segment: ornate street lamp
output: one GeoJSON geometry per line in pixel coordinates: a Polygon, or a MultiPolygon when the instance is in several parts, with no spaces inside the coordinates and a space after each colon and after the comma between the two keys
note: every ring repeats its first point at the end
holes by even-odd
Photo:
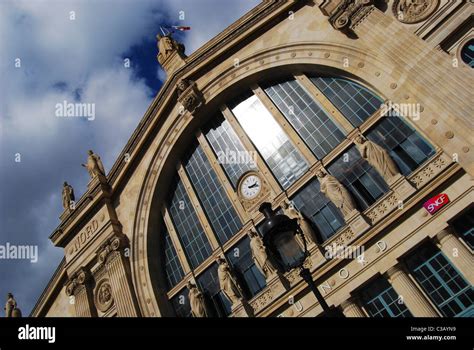
{"type": "Polygon", "coordinates": [[[280,273],[288,272],[296,268],[300,269],[300,275],[314,294],[324,311],[325,316],[333,317],[341,315],[337,311],[331,309],[322,296],[313,280],[310,272],[308,268],[304,267],[304,263],[306,259],[310,254],[309,253],[304,235],[298,223],[297,219],[291,219],[287,216],[282,214],[275,214],[272,209],[270,203],[266,202],[261,204],[259,211],[263,213],[266,218],[261,227],[264,243],[270,253],[274,259],[280,273]],[[300,237],[303,247],[298,242],[296,237],[300,237]]]}

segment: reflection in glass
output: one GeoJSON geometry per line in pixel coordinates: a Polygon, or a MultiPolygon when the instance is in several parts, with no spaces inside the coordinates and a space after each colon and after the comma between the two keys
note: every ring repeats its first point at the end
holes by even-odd
{"type": "Polygon", "coordinates": [[[296,80],[292,79],[287,81],[269,86],[264,90],[270,98],[289,121],[318,159],[321,159],[334,148],[344,139],[344,135],[338,127],[320,105],[315,101],[311,97],[296,80]]]}
{"type": "Polygon", "coordinates": [[[320,90],[338,109],[351,123],[353,126],[357,127],[362,124],[365,120],[381,107],[383,100],[379,97],[359,84],[344,78],[324,77],[315,77],[310,79],[320,90]]]}
{"type": "Polygon", "coordinates": [[[403,175],[407,175],[417,168],[422,163],[435,153],[434,148],[430,145],[412,128],[399,117],[393,116],[388,117],[383,117],[379,123],[366,134],[368,139],[388,150],[391,157],[395,162],[403,175]]]}
{"type": "Polygon", "coordinates": [[[299,178],[308,168],[308,164],[300,153],[291,142],[288,137],[261,102],[254,94],[232,109],[232,111],[239,122],[264,159],[283,188],[287,188],[299,178]]]}
{"type": "Polygon", "coordinates": [[[252,156],[245,148],[228,121],[221,116],[216,116],[207,126],[203,132],[214,151],[219,161],[234,187],[235,188],[241,175],[250,170],[255,170],[256,166],[251,156],[252,156]],[[246,159],[251,161],[242,161],[242,158],[237,158],[238,155],[249,155],[246,159]],[[231,156],[235,155],[235,161],[231,161],[231,156]],[[220,161],[223,157],[224,161],[220,161]]]}
{"type": "Polygon", "coordinates": [[[374,203],[379,198],[388,191],[388,186],[379,174],[365,160],[361,158],[360,154],[354,145],[347,152],[340,157],[327,168],[330,173],[334,176],[348,189],[359,204],[360,209],[364,210],[374,203]]]}
{"type": "Polygon", "coordinates": [[[335,206],[325,195],[320,192],[320,185],[318,180],[313,180],[309,183],[292,198],[295,207],[307,218],[311,220],[316,227],[322,241],[324,242],[340,229],[345,224],[340,212],[335,206]]]}

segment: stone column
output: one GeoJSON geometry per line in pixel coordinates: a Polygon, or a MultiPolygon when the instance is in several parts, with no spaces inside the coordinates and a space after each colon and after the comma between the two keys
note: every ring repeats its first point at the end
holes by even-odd
{"type": "Polygon", "coordinates": [[[390,268],[386,273],[392,286],[399,296],[403,298],[404,302],[414,317],[440,317],[437,312],[417,286],[410,278],[408,275],[400,265],[397,265],[390,268]]]}
{"type": "Polygon", "coordinates": [[[122,235],[115,235],[99,250],[98,255],[99,262],[105,265],[108,274],[113,296],[117,311],[118,317],[135,317],[140,316],[139,310],[131,280],[130,267],[128,259],[124,254],[124,250],[127,245],[126,237],[122,235]]]}
{"type": "Polygon", "coordinates": [[[451,227],[447,227],[438,233],[435,239],[438,247],[454,265],[471,285],[474,285],[474,257],[466,246],[462,244],[454,233],[451,227]]]}
{"type": "Polygon", "coordinates": [[[73,277],[69,281],[66,288],[66,292],[68,296],[74,298],[73,302],[75,307],[77,317],[93,317],[98,316],[94,305],[92,293],[89,282],[90,282],[91,278],[90,272],[84,269],[80,269],[80,270],[73,274],[73,277]]]}
{"type": "Polygon", "coordinates": [[[363,310],[362,309],[359,305],[359,303],[353,298],[351,298],[347,300],[343,302],[342,302],[340,306],[344,315],[347,317],[367,317],[363,310]]]}

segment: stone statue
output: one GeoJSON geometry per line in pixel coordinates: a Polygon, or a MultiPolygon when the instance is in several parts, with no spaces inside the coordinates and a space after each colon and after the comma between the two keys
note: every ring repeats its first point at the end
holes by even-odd
{"type": "Polygon", "coordinates": [[[4,309],[6,314],[7,319],[8,318],[13,317],[14,308],[15,309],[17,308],[17,304],[12,293],[8,293],[7,296],[7,301],[4,309]]]}
{"type": "Polygon", "coordinates": [[[225,259],[221,258],[217,258],[218,266],[218,277],[221,290],[223,293],[231,303],[233,305],[234,305],[242,300],[242,294],[239,286],[237,282],[230,269],[230,268],[225,259]]]}
{"type": "Polygon", "coordinates": [[[316,235],[311,225],[308,221],[302,214],[302,213],[295,208],[292,204],[285,200],[282,204],[282,208],[284,213],[291,219],[298,219],[298,224],[303,232],[305,238],[308,242],[317,244],[316,235]]]}
{"type": "Polygon", "coordinates": [[[88,156],[87,163],[85,164],[80,164],[87,169],[91,178],[93,178],[97,176],[97,175],[101,175],[105,176],[105,170],[102,162],[100,158],[100,157],[91,150],[88,151],[88,156]]]}
{"type": "Polygon", "coordinates": [[[267,252],[262,239],[255,230],[251,230],[248,234],[250,241],[250,247],[252,254],[252,258],[256,265],[265,277],[267,279],[276,272],[276,270],[272,263],[269,259],[267,252]]]}
{"type": "Polygon", "coordinates": [[[72,203],[75,199],[73,187],[66,182],[63,183],[62,198],[62,204],[64,209],[67,210],[72,210],[71,205],[72,203]]]}
{"type": "Polygon", "coordinates": [[[159,52],[157,57],[160,64],[163,64],[170,55],[175,51],[182,56],[184,54],[185,48],[183,44],[179,43],[171,37],[171,34],[162,35],[158,34],[156,38],[157,38],[158,42],[158,48],[159,52]]]}
{"type": "Polygon", "coordinates": [[[195,284],[191,282],[187,283],[188,292],[189,290],[188,297],[190,302],[191,310],[193,317],[208,317],[206,309],[204,297],[195,284]]]}
{"type": "Polygon", "coordinates": [[[334,177],[321,170],[317,174],[320,184],[320,190],[342,213],[346,219],[356,207],[351,195],[345,187],[334,177]]]}
{"type": "Polygon", "coordinates": [[[400,175],[400,173],[395,163],[390,156],[387,150],[383,148],[375,143],[367,139],[361,135],[358,135],[355,139],[356,146],[360,153],[362,158],[366,160],[372,167],[376,169],[379,174],[384,178],[387,183],[390,183],[395,176],[400,175]]]}

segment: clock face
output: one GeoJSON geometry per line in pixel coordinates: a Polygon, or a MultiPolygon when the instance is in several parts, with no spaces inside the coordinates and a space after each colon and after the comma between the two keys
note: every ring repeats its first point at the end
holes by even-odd
{"type": "Polygon", "coordinates": [[[257,175],[251,174],[247,176],[241,181],[240,188],[240,189],[242,196],[246,199],[251,199],[256,197],[260,192],[262,188],[261,180],[260,179],[257,175]]]}

